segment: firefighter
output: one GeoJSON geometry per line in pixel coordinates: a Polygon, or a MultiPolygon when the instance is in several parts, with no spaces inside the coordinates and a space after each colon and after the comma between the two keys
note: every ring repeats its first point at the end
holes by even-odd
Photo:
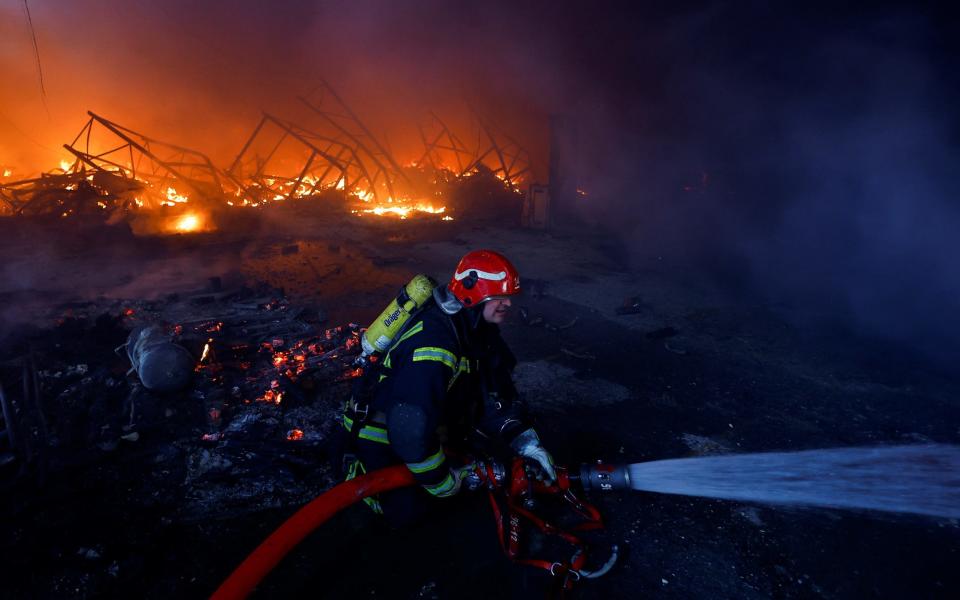
{"type": "Polygon", "coordinates": [[[369,402],[351,400],[342,420],[353,441],[344,462],[347,480],[362,473],[402,463],[410,469],[420,486],[388,492],[368,502],[375,511],[384,514],[393,525],[403,525],[419,518],[441,499],[456,495],[469,468],[467,457],[479,451],[487,455],[506,452],[526,457],[546,481],[556,478],[552,456],[544,449],[519,400],[511,376],[516,360],[498,332],[511,306],[511,298],[520,292],[519,276],[514,266],[501,254],[488,250],[476,250],[464,255],[449,283],[435,288],[430,301],[410,319],[380,362],[369,402]]]}

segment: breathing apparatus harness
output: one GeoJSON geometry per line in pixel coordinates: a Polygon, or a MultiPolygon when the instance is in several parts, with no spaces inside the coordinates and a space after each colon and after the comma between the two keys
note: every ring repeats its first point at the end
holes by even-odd
{"type": "Polygon", "coordinates": [[[343,417],[352,421],[343,450],[342,468],[345,473],[349,464],[357,460],[356,449],[361,430],[377,416],[381,416],[385,422],[385,415],[372,415],[370,408],[376,386],[382,372],[382,359],[415,321],[413,317],[419,314],[436,295],[437,283],[426,275],[418,274],[410,282],[400,289],[397,295],[365,331],[361,337],[362,351],[353,365],[361,369],[361,376],[354,379],[351,388],[351,396],[346,404],[343,417]]]}

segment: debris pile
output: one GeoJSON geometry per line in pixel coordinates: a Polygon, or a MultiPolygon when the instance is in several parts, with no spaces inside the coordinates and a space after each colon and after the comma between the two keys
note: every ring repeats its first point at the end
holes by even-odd
{"type": "Polygon", "coordinates": [[[99,300],[62,307],[53,329],[32,332],[24,342],[12,345],[0,364],[3,409],[2,484],[11,487],[32,481],[41,486],[54,477],[108,462],[130,470],[142,489],[133,500],[147,507],[160,502],[175,504],[184,519],[242,513],[305,502],[331,483],[321,445],[335,425],[350,380],[359,374],[351,364],[359,349],[360,328],[354,324],[326,327],[322,310],[291,306],[280,290],[265,286],[223,290],[215,279],[209,289],[152,301],[99,300]],[[179,370],[185,357],[189,359],[186,379],[179,370]],[[176,373],[166,378],[168,367],[176,373]]]}
{"type": "Polygon", "coordinates": [[[328,208],[358,215],[395,216],[403,219],[416,215],[433,215],[450,221],[452,213],[468,215],[474,219],[494,216],[519,221],[523,194],[521,187],[531,175],[531,156],[517,141],[474,113],[476,146],[470,148],[432,111],[416,123],[424,150],[419,159],[403,165],[327,82],[308,97],[299,98],[308,115],[298,123],[265,112],[228,168],[219,168],[206,154],[142,134],[92,112],[73,141],[63,146],[70,156],[57,169],[34,178],[18,179],[6,168],[0,178],[0,215],[15,216],[95,217],[112,222],[152,215],[145,233],[190,233],[216,230],[230,207],[262,208],[283,202],[313,198],[328,208]]]}

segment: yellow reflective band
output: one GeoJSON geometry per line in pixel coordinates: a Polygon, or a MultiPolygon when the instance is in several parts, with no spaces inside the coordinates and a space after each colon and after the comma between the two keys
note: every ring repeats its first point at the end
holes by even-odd
{"type": "MultiPolygon", "coordinates": [[[[345,479],[345,481],[350,481],[359,475],[357,474],[365,474],[366,470],[363,464],[359,460],[355,460],[350,463],[345,479]]],[[[376,497],[365,497],[364,502],[377,514],[383,514],[382,508],[376,497]]]]}
{"type": "Polygon", "coordinates": [[[365,504],[376,514],[382,515],[383,511],[381,505],[378,500],[374,497],[367,497],[363,499],[365,504]]]}
{"type": "Polygon", "coordinates": [[[423,486],[426,491],[432,495],[439,497],[444,497],[450,495],[455,488],[455,481],[452,475],[448,473],[445,479],[436,485],[425,485],[423,486]]]}
{"type": "Polygon", "coordinates": [[[422,347],[414,350],[412,359],[414,362],[423,361],[433,361],[440,362],[448,366],[456,372],[458,360],[454,354],[444,348],[434,347],[422,347]]]}
{"type": "MultiPolygon", "coordinates": [[[[360,431],[358,435],[359,438],[385,444],[389,444],[388,434],[386,429],[370,425],[365,425],[360,431]]],[[[352,432],[354,421],[345,415],[343,417],[343,426],[348,432],[352,432]]]]}
{"type": "Polygon", "coordinates": [[[442,448],[434,454],[422,461],[414,463],[406,463],[406,464],[410,471],[416,474],[421,474],[436,469],[445,463],[445,455],[442,448]]]}
{"type": "Polygon", "coordinates": [[[460,358],[459,365],[449,383],[448,384],[447,389],[450,390],[462,372],[463,373],[470,373],[470,361],[466,358],[460,358]]]}
{"type": "Polygon", "coordinates": [[[400,343],[404,341],[410,337],[422,331],[423,329],[423,321],[420,321],[412,327],[400,337],[394,345],[394,347],[400,343]]]}
{"type": "Polygon", "coordinates": [[[389,444],[388,434],[386,429],[367,425],[360,430],[358,438],[385,444],[389,444]]]}
{"type": "Polygon", "coordinates": [[[403,341],[422,331],[423,327],[423,321],[420,321],[413,326],[391,345],[386,354],[382,363],[384,368],[391,368],[391,352],[403,341]]]}

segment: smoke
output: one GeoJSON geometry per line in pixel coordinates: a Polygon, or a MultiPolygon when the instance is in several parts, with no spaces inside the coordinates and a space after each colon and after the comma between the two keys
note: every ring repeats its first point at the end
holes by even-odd
{"type": "Polygon", "coordinates": [[[606,166],[588,165],[589,189],[602,205],[600,216],[587,205],[594,218],[620,230],[636,266],[655,262],[670,268],[692,267],[744,293],[744,301],[765,301],[789,308],[792,316],[849,329],[874,338],[906,342],[948,362],[960,355],[960,265],[960,238],[955,233],[960,225],[958,153],[957,80],[951,62],[957,50],[943,18],[924,9],[884,8],[848,13],[811,10],[787,14],[760,7],[733,9],[714,6],[657,21],[655,40],[636,45],[648,52],[647,82],[658,88],[654,93],[635,88],[634,108],[619,110],[621,132],[597,137],[587,152],[606,166]]]}
{"type": "Polygon", "coordinates": [[[52,168],[64,155],[59,146],[81,128],[87,108],[151,136],[207,152],[219,165],[228,164],[264,110],[311,123],[297,96],[310,94],[325,77],[403,162],[419,157],[416,119],[425,108],[436,111],[458,132],[470,129],[469,103],[532,151],[536,180],[547,180],[548,114],[566,113],[578,122],[577,184],[588,194],[576,201],[583,218],[620,233],[636,265],[693,266],[756,297],[838,320],[870,335],[915,343],[935,352],[960,340],[958,250],[957,88],[955,19],[922,7],[819,8],[815,3],[789,9],[764,3],[695,2],[679,7],[649,3],[587,5],[575,2],[479,3],[296,0],[279,5],[251,0],[192,2],[79,0],[31,5],[45,76],[49,115],[42,108],[30,34],[19,3],[0,3],[0,165],[15,165],[20,173],[52,168]]]}
{"type": "Polygon", "coordinates": [[[250,0],[225,2],[79,0],[66,3],[41,3],[32,8],[44,68],[49,114],[42,107],[29,31],[18,4],[0,4],[0,68],[5,80],[0,89],[0,164],[14,165],[21,172],[51,169],[65,155],[59,148],[81,129],[87,109],[156,138],[201,150],[222,164],[232,159],[264,110],[310,125],[309,114],[297,99],[317,88],[321,78],[328,80],[377,135],[384,137],[402,161],[418,158],[422,148],[415,124],[425,109],[436,111],[469,142],[470,105],[523,142],[543,166],[546,155],[546,115],[563,95],[564,69],[549,60],[557,41],[531,29],[522,9],[511,10],[514,18],[491,22],[496,6],[456,6],[440,1],[413,3],[292,1],[278,5],[250,0]]]}

